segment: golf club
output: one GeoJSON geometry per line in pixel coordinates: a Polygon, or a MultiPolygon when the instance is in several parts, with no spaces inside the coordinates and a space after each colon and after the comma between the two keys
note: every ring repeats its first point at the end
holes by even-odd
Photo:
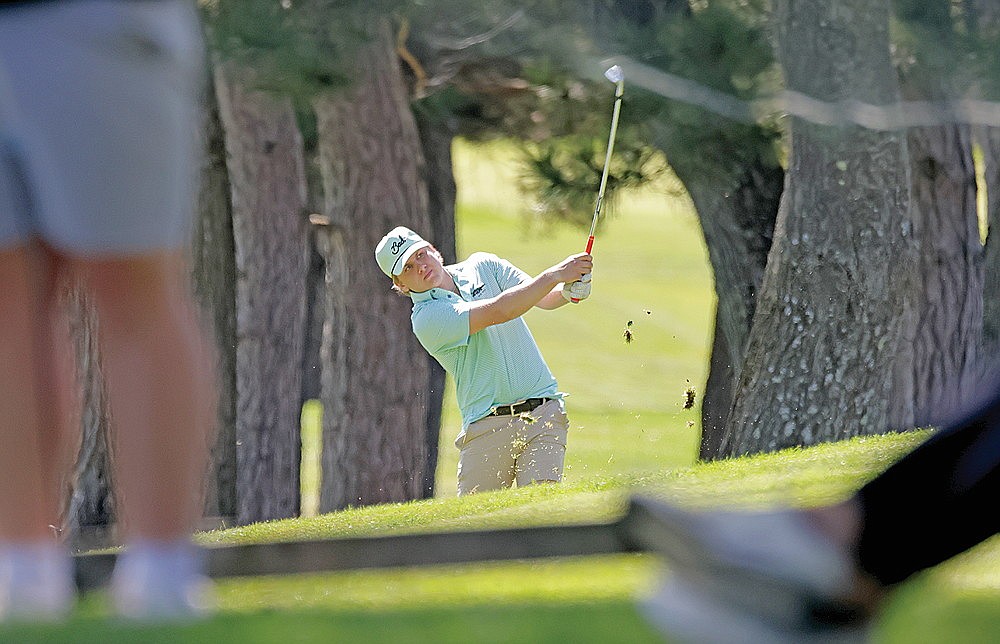
{"type": "MultiPolygon", "coordinates": [[[[594,241],[597,222],[602,208],[609,169],[609,165],[613,150],[616,134],[624,88],[624,72],[619,65],[614,65],[605,71],[604,76],[610,81],[616,84],[615,99],[609,138],[604,165],[591,227],[586,248],[586,253],[591,254],[594,241]]],[[[574,302],[579,301],[574,298],[574,302]]]]}
{"type": "Polygon", "coordinates": [[[609,170],[609,165],[614,146],[624,87],[624,72],[620,66],[615,65],[606,70],[605,77],[616,85],[615,100],[607,150],[597,200],[587,245],[587,253],[591,252],[593,244],[597,221],[602,207],[609,170]]]}

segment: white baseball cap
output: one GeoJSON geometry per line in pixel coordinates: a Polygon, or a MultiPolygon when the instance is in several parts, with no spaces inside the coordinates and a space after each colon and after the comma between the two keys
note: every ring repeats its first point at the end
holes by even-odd
{"type": "Polygon", "coordinates": [[[387,276],[392,277],[400,274],[407,260],[419,249],[430,246],[430,244],[409,228],[400,226],[395,228],[382,238],[375,249],[375,257],[381,269],[387,276]]]}

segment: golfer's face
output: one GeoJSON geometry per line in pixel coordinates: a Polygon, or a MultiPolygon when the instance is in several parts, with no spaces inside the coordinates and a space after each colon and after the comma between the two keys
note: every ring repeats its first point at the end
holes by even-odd
{"type": "Polygon", "coordinates": [[[428,246],[415,252],[407,261],[398,277],[399,282],[412,292],[422,292],[440,286],[444,273],[442,265],[428,246]]]}

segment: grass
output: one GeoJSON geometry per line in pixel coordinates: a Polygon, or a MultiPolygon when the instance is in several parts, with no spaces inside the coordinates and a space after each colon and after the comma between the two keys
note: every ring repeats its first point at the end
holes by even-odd
{"type": "MultiPolygon", "coordinates": [[[[447,392],[437,499],[366,507],[292,520],[276,521],[197,535],[207,545],[611,520],[621,513],[629,493],[643,492],[695,507],[809,506],[840,500],[925,438],[926,432],[871,437],[707,464],[695,464],[699,409],[682,410],[682,395],[689,382],[702,391],[713,301],[698,229],[683,202],[663,200],[670,207],[657,209],[654,195],[639,195],[597,239],[594,297],[580,306],[549,313],[532,311],[529,323],[563,389],[573,394],[567,402],[573,425],[564,484],[501,491],[460,498],[454,496],[455,449],[450,443],[459,425],[452,392],[447,392]],[[636,342],[626,346],[619,334],[629,318],[636,321],[636,342]]],[[[0,641],[97,643],[234,641],[239,643],[370,641],[390,644],[427,642],[640,643],[662,641],[640,617],[635,605],[670,571],[650,555],[610,556],[222,580],[217,584],[219,611],[211,619],[184,626],[138,627],[110,619],[103,594],[90,593],[66,625],[0,626],[0,641]]],[[[908,582],[894,597],[874,630],[875,643],[994,642],[1000,625],[1000,544],[993,540],[908,582]]],[[[459,146],[457,159],[462,166],[460,252],[489,249],[536,273],[582,246],[579,231],[528,231],[516,213],[497,210],[487,203],[514,203],[513,172],[503,164],[509,153],[493,147],[493,158],[459,146]]],[[[303,412],[303,508],[316,508],[318,408],[314,402],[303,412]]]]}
{"type": "MultiPolygon", "coordinates": [[[[651,555],[608,556],[371,571],[359,571],[225,580],[218,582],[219,612],[211,619],[187,626],[135,627],[109,619],[103,595],[92,593],[66,626],[8,626],[0,629],[0,641],[35,642],[265,642],[374,641],[390,643],[429,642],[659,642],[636,611],[637,601],[653,590],[661,576],[670,572],[651,555]]],[[[695,507],[797,505],[808,506],[840,499],[924,439],[927,431],[865,438],[681,468],[490,493],[460,498],[446,498],[352,509],[307,519],[277,521],[198,535],[202,543],[242,543],[476,527],[493,527],[612,519],[620,513],[627,495],[637,490],[695,507]]],[[[897,594],[876,626],[874,641],[890,643],[961,641],[992,641],[1000,617],[1000,544],[995,539],[909,582],[897,594]]]]}

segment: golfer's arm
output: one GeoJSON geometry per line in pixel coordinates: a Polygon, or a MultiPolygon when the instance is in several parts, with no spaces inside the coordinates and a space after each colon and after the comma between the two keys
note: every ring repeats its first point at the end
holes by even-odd
{"type": "Polygon", "coordinates": [[[503,323],[519,317],[553,293],[554,287],[561,282],[548,271],[518,285],[493,298],[478,301],[470,308],[469,331],[471,335],[489,326],[503,323]]]}
{"type": "Polygon", "coordinates": [[[544,310],[553,310],[567,304],[567,300],[562,294],[562,283],[560,282],[534,306],[544,310]]]}

